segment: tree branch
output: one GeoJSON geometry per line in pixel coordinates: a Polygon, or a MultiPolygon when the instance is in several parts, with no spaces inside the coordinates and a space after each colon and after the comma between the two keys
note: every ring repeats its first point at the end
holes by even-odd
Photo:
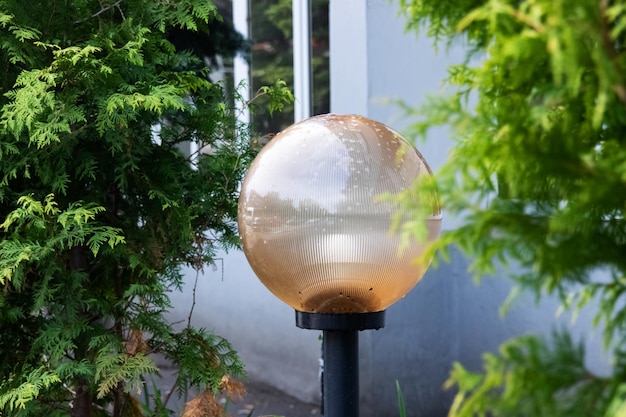
{"type": "Polygon", "coordinates": [[[125,16],[124,16],[123,12],[119,6],[122,2],[124,0],[119,0],[114,3],[108,6],[105,6],[100,10],[88,18],[82,19],[74,22],[74,24],[78,24],[82,23],[86,21],[90,18],[94,18],[107,11],[114,8],[117,8],[121,15],[123,20],[125,20],[125,16]]]}
{"type": "Polygon", "coordinates": [[[194,284],[192,291],[192,301],[188,317],[187,323],[187,327],[191,327],[191,321],[196,302],[196,293],[197,285],[199,277],[200,269],[196,269],[196,274],[194,284]]]}

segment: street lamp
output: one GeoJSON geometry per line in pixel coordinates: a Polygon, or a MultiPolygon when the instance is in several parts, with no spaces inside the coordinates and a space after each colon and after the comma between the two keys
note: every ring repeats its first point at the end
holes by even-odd
{"type": "Polygon", "coordinates": [[[430,261],[422,256],[426,243],[440,235],[441,213],[435,197],[427,203],[433,209],[423,219],[427,238],[423,241],[401,242],[400,236],[391,232],[392,219],[396,212],[395,204],[381,196],[405,192],[413,188],[418,177],[432,173],[421,154],[396,132],[384,125],[361,116],[328,114],[310,118],[295,124],[276,135],[254,160],[242,186],[239,207],[238,221],[244,252],[253,270],[262,282],[273,294],[296,310],[296,325],[300,328],[323,330],[324,362],[323,396],[325,417],[358,417],[358,331],[383,328],[385,309],[403,297],[421,279],[430,261]]]}

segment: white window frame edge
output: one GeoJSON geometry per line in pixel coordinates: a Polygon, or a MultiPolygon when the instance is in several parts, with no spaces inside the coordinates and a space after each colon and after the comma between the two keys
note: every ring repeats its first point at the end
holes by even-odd
{"type": "Polygon", "coordinates": [[[295,97],[294,108],[294,123],[303,120],[311,116],[311,70],[310,7],[309,0],[292,0],[293,47],[294,94],[295,97]]]}
{"type": "MultiPolygon", "coordinates": [[[[250,70],[248,62],[242,54],[237,54],[234,59],[233,66],[233,75],[235,88],[240,87],[239,93],[241,96],[243,103],[237,102],[238,117],[240,121],[246,124],[250,123],[250,114],[247,105],[251,97],[250,90],[250,70]]],[[[249,0],[233,0],[233,23],[235,28],[245,39],[249,39],[249,25],[248,21],[249,17],[249,0]]]]}

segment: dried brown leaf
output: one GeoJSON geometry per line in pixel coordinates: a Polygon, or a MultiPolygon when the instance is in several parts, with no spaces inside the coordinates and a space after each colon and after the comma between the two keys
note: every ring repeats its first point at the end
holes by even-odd
{"type": "Polygon", "coordinates": [[[246,391],[244,384],[238,381],[231,379],[228,375],[224,375],[222,378],[218,388],[222,393],[232,400],[238,400],[242,399],[246,391]]]}
{"type": "Polygon", "coordinates": [[[221,405],[218,402],[215,396],[211,390],[204,390],[203,392],[193,399],[185,404],[185,408],[181,417],[222,417],[225,411],[221,405]]]}
{"type": "Polygon", "coordinates": [[[125,400],[124,405],[122,411],[122,417],[144,417],[144,415],[141,403],[133,396],[125,393],[125,400]]]}
{"type": "Polygon", "coordinates": [[[132,329],[130,332],[125,345],[127,353],[132,356],[136,355],[138,353],[146,353],[148,349],[148,346],[145,340],[141,331],[137,329],[132,329]]]}

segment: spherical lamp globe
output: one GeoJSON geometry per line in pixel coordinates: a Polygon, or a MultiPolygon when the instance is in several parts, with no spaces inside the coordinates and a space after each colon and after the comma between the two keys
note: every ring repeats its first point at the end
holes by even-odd
{"type": "Polygon", "coordinates": [[[439,235],[441,226],[441,213],[437,204],[423,219],[427,237],[422,241],[411,241],[401,246],[401,237],[392,231],[392,222],[397,212],[393,202],[381,196],[404,192],[414,187],[418,177],[433,175],[423,156],[407,141],[387,126],[362,116],[328,114],[310,118],[295,124],[276,135],[255,158],[243,183],[239,203],[238,224],[245,254],[255,274],[274,295],[298,311],[310,313],[365,313],[382,311],[408,293],[423,276],[430,261],[422,256],[425,246],[439,235]]]}

